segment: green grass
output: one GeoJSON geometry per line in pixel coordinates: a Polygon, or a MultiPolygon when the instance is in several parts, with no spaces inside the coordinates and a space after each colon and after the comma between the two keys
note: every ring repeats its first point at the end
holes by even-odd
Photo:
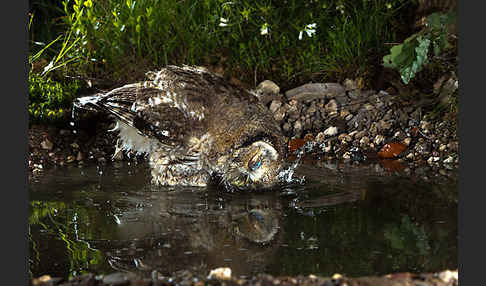
{"type": "Polygon", "coordinates": [[[312,80],[336,79],[368,75],[367,66],[381,64],[376,55],[382,55],[386,50],[384,43],[395,41],[392,24],[401,16],[400,12],[408,5],[412,5],[412,1],[397,0],[383,1],[354,1],[302,1],[298,0],[278,1],[230,1],[208,0],[201,1],[175,0],[122,0],[106,1],[76,0],[72,1],[64,0],[65,22],[79,40],[69,54],[70,58],[80,58],[75,71],[83,75],[109,79],[116,82],[133,80],[140,77],[148,70],[171,64],[218,65],[222,67],[226,75],[235,77],[253,85],[264,79],[272,79],[285,88],[312,80]],[[306,25],[316,23],[315,33],[310,36],[304,31],[306,25]],[[263,26],[268,27],[268,34],[260,34],[263,26]],[[227,20],[222,26],[222,18],[227,20]],[[299,39],[301,30],[304,35],[299,39]]]}

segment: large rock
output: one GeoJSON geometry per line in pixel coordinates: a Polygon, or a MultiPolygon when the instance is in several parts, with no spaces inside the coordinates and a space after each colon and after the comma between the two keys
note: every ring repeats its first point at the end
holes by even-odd
{"type": "Polygon", "coordinates": [[[301,101],[307,101],[324,98],[333,98],[340,95],[345,93],[345,90],[343,86],[337,83],[309,83],[293,89],[287,91],[285,94],[288,99],[293,99],[301,101]]]}

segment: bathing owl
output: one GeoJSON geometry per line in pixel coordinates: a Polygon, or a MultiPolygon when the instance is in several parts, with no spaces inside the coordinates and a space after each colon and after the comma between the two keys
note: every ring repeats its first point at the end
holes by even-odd
{"type": "Polygon", "coordinates": [[[148,155],[153,183],[161,185],[205,186],[215,178],[229,189],[253,189],[270,187],[278,183],[278,175],[283,165],[286,150],[284,139],[279,126],[267,109],[254,94],[231,83],[201,67],[178,66],[168,66],[160,71],[148,73],[146,81],[126,85],[108,92],[80,98],[75,101],[75,107],[100,110],[114,115],[119,136],[119,149],[148,155]]]}

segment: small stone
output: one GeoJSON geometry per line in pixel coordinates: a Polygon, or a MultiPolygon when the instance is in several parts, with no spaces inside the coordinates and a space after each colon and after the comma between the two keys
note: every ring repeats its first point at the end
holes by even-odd
{"type": "Polygon", "coordinates": [[[374,140],[374,142],[376,145],[380,145],[384,142],[385,138],[384,136],[379,134],[379,135],[376,136],[374,140]]]}
{"type": "Polygon", "coordinates": [[[354,90],[358,88],[357,83],[354,81],[350,79],[345,79],[343,83],[344,89],[347,91],[354,90]]]}
{"type": "Polygon", "coordinates": [[[443,162],[445,164],[452,164],[454,162],[454,158],[451,156],[447,157],[443,162]]]}
{"type": "Polygon", "coordinates": [[[76,158],[72,155],[70,155],[66,158],[66,162],[69,163],[73,162],[75,159],[76,158]]]}
{"type": "Polygon", "coordinates": [[[433,163],[438,162],[440,159],[440,157],[436,157],[432,156],[427,160],[427,162],[429,165],[433,163]]]}
{"type": "Polygon", "coordinates": [[[274,119],[279,122],[283,120],[286,114],[286,109],[283,107],[278,108],[277,110],[274,114],[274,119]]]}
{"type": "Polygon", "coordinates": [[[59,132],[59,134],[63,136],[66,135],[70,134],[70,131],[65,129],[61,129],[59,132]]]}
{"type": "Polygon", "coordinates": [[[211,270],[207,278],[210,279],[216,279],[227,280],[231,279],[231,268],[225,267],[220,267],[222,268],[217,268],[213,270],[211,270]]]}
{"type": "Polygon", "coordinates": [[[345,118],[346,121],[348,121],[352,119],[354,115],[352,114],[348,114],[345,118]]]}
{"type": "Polygon", "coordinates": [[[274,113],[281,107],[282,103],[280,100],[273,100],[270,105],[269,110],[273,113],[274,113]]]}
{"type": "Polygon", "coordinates": [[[47,138],[41,142],[41,148],[45,150],[52,150],[53,146],[53,143],[49,140],[47,138]]]}
{"type": "Polygon", "coordinates": [[[453,151],[458,151],[458,142],[457,142],[451,141],[453,142],[449,142],[447,145],[447,148],[453,151]]]}
{"type": "Polygon", "coordinates": [[[328,114],[333,115],[337,114],[338,106],[338,105],[335,99],[331,99],[324,107],[326,111],[328,114]]]}
{"type": "Polygon", "coordinates": [[[78,144],[74,142],[75,143],[70,144],[70,146],[74,149],[79,149],[79,145],[78,144]]]}
{"type": "Polygon", "coordinates": [[[409,146],[412,140],[412,138],[408,137],[403,140],[403,144],[406,144],[404,145],[409,146]]]}
{"type": "Polygon", "coordinates": [[[76,161],[82,161],[83,159],[83,155],[79,150],[78,154],[77,152],[76,161]]]}
{"type": "Polygon", "coordinates": [[[301,132],[303,128],[302,123],[300,120],[297,120],[294,124],[294,131],[296,134],[301,132]]]}
{"type": "Polygon", "coordinates": [[[366,136],[363,137],[359,140],[361,141],[359,141],[362,146],[364,145],[368,145],[370,141],[370,139],[366,136]]]}
{"type": "Polygon", "coordinates": [[[270,80],[265,80],[259,84],[256,89],[259,92],[266,94],[274,94],[278,95],[280,91],[280,87],[272,81],[270,80]]]}
{"type": "Polygon", "coordinates": [[[352,141],[352,137],[349,135],[345,133],[343,133],[338,136],[338,140],[340,140],[342,142],[350,142],[352,141]]]}
{"type": "Polygon", "coordinates": [[[325,138],[325,136],[323,132],[320,132],[316,135],[315,140],[317,143],[321,143],[324,142],[325,138]]]}
{"type": "Polygon", "coordinates": [[[351,132],[350,131],[349,136],[351,136],[352,138],[356,137],[354,136],[359,132],[356,130],[351,132]]]}
{"type": "Polygon", "coordinates": [[[442,144],[439,146],[439,151],[441,151],[441,152],[445,150],[446,150],[447,146],[448,145],[442,144]]]}
{"type": "Polygon", "coordinates": [[[355,139],[360,139],[366,135],[366,131],[362,130],[362,131],[357,132],[354,136],[355,139]]]}
{"type": "Polygon", "coordinates": [[[287,122],[285,122],[282,127],[283,131],[285,132],[289,132],[291,128],[291,125],[287,122]]]}
{"type": "Polygon", "coordinates": [[[110,285],[125,285],[129,283],[129,279],[127,275],[124,273],[119,272],[115,272],[107,275],[103,277],[103,283],[110,285]]]}
{"type": "Polygon", "coordinates": [[[324,131],[324,135],[331,136],[337,135],[338,131],[337,127],[332,126],[328,128],[324,131]]]}
{"type": "Polygon", "coordinates": [[[406,159],[411,160],[415,159],[414,158],[414,154],[413,153],[409,153],[406,157],[406,159]]]}
{"type": "Polygon", "coordinates": [[[98,163],[99,163],[103,164],[106,163],[106,159],[104,157],[101,157],[97,158],[98,163]]]}
{"type": "Polygon", "coordinates": [[[351,156],[349,152],[345,152],[342,156],[343,159],[348,160],[352,157],[351,156]]]}

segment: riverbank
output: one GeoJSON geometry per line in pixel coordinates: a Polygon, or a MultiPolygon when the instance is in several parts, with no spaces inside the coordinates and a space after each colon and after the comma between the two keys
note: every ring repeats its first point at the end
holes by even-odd
{"type": "MultiPolygon", "coordinates": [[[[447,176],[452,175],[459,165],[459,139],[457,135],[457,121],[456,114],[450,113],[440,116],[433,117],[427,109],[432,99],[409,99],[399,92],[390,88],[385,91],[361,90],[357,81],[347,80],[343,83],[311,83],[284,92],[272,81],[263,81],[254,91],[280,124],[287,141],[290,156],[307,141],[313,141],[312,154],[322,160],[335,160],[357,164],[378,161],[385,170],[409,173],[433,173],[447,176]]],[[[41,125],[32,125],[29,129],[29,175],[42,173],[43,170],[56,166],[77,165],[81,167],[86,164],[109,164],[114,161],[144,161],[144,157],[120,153],[115,154],[118,134],[107,131],[113,128],[113,122],[105,115],[80,114],[70,126],[64,128],[41,125]]],[[[439,100],[452,94],[457,88],[457,79],[453,75],[437,85],[435,97],[439,100]]]]}
{"type": "Polygon", "coordinates": [[[334,274],[333,277],[319,277],[314,275],[290,277],[289,276],[275,277],[265,274],[261,274],[254,277],[244,279],[231,277],[223,273],[206,277],[201,277],[193,276],[190,272],[184,271],[177,274],[173,277],[166,277],[160,276],[155,270],[151,278],[142,278],[134,274],[117,272],[106,275],[102,275],[86,274],[74,277],[66,281],[60,278],[53,278],[47,275],[30,280],[30,286],[64,285],[62,286],[87,285],[95,286],[110,285],[135,285],[140,286],[161,285],[206,286],[204,285],[220,286],[278,285],[285,286],[304,285],[302,286],[328,285],[369,286],[367,285],[384,286],[410,286],[414,285],[427,286],[455,286],[459,284],[458,279],[458,270],[446,270],[441,272],[421,274],[403,273],[397,273],[380,276],[374,276],[354,278],[345,277],[339,274],[334,274]]]}

